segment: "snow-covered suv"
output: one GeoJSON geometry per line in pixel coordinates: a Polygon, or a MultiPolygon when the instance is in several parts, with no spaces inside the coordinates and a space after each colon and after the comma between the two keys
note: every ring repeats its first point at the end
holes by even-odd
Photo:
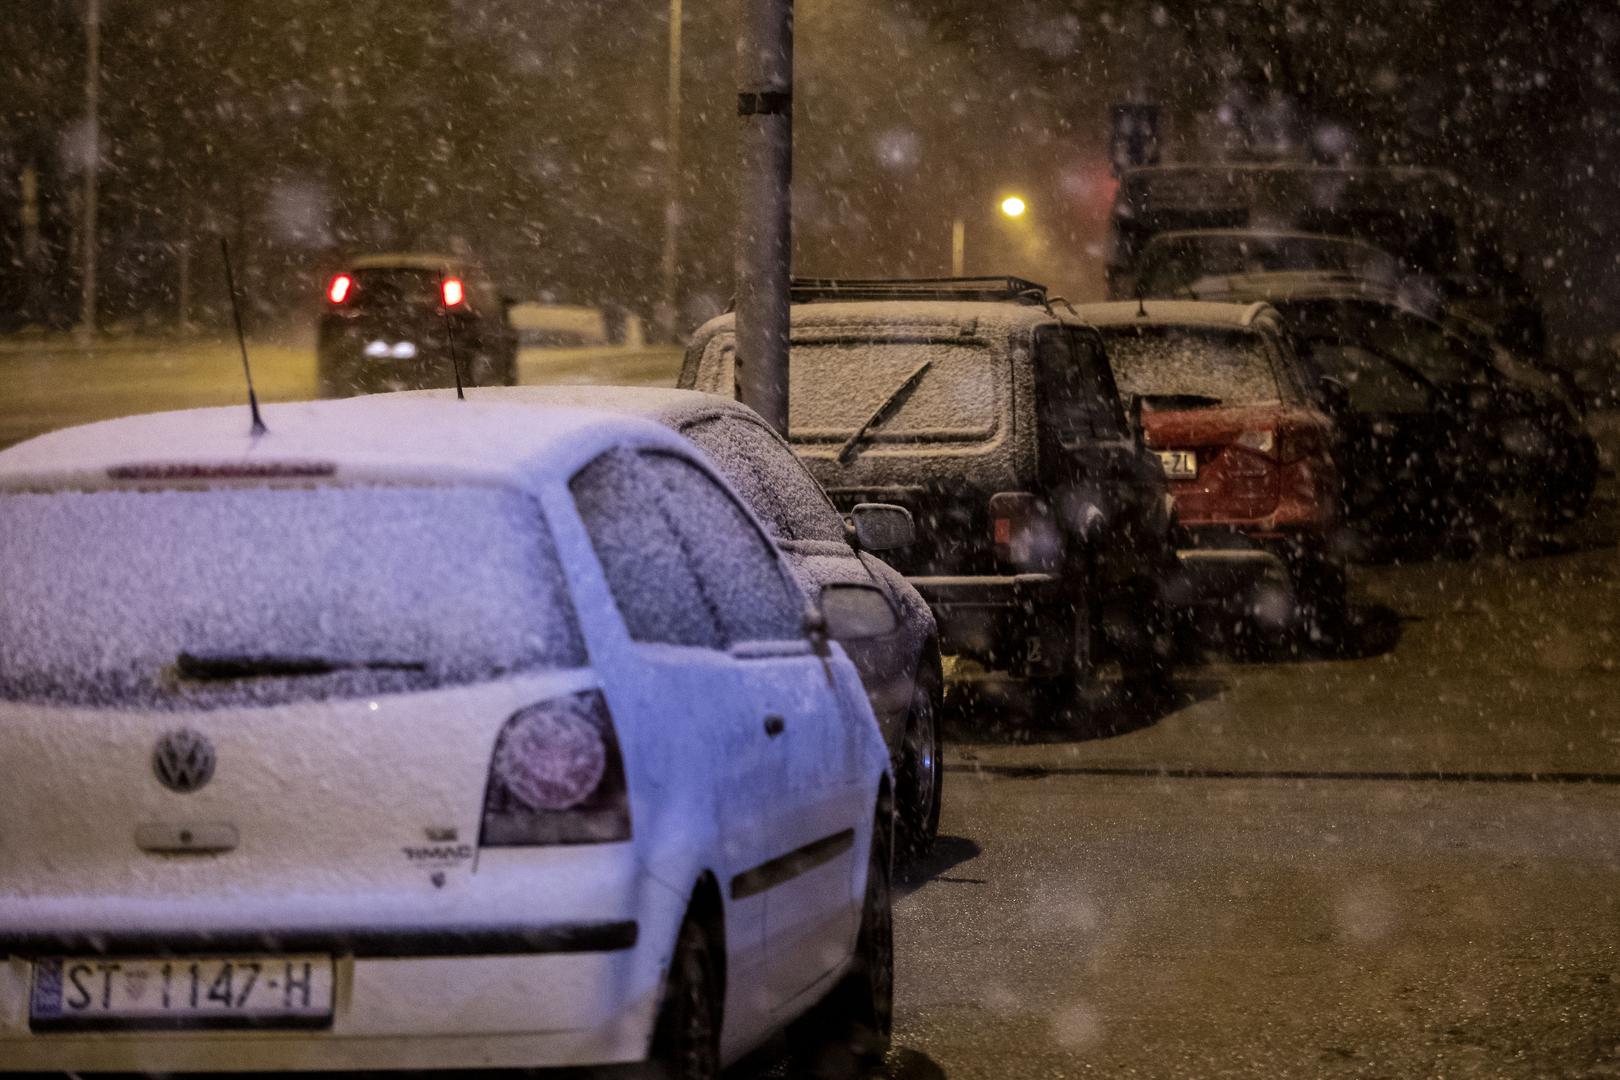
{"type": "MultiPolygon", "coordinates": [[[[1167,676],[1172,659],[1164,600],[1165,585],[1178,574],[1169,490],[1160,463],[1132,431],[1096,332],[1038,286],[1015,278],[901,282],[797,281],[792,311],[789,442],[841,508],[871,502],[905,505],[918,521],[918,540],[891,558],[929,602],[939,623],[942,649],[1022,673],[1076,700],[1089,701],[1111,656],[1131,681],[1144,687],[1167,676]]],[[[735,329],[729,313],[701,326],[688,346],[679,386],[735,394],[735,329]]]]}

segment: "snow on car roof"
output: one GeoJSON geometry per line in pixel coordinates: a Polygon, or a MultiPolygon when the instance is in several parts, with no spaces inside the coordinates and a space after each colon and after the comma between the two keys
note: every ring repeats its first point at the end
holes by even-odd
{"type": "Polygon", "coordinates": [[[476,479],[527,486],[546,474],[567,472],[609,445],[629,439],[642,444],[685,445],[655,422],[601,410],[480,400],[476,390],[468,401],[458,401],[450,390],[263,406],[267,435],[252,437],[246,405],[139,415],[53,431],[0,452],[0,488],[47,482],[92,483],[106,481],[110,469],[134,470],[134,478],[170,479],[190,468],[237,470],[237,475],[252,477],[259,468],[278,476],[295,467],[383,478],[414,477],[436,480],[476,479]]]}
{"type": "Polygon", "coordinates": [[[377,253],[353,258],[348,264],[352,269],[386,268],[423,269],[434,270],[463,265],[467,260],[448,255],[433,253],[377,253]]]}
{"type": "Polygon", "coordinates": [[[1398,291],[1385,284],[1337,272],[1301,270],[1297,271],[1274,271],[1213,277],[1195,285],[1200,294],[1213,299],[1225,298],[1233,302],[1255,302],[1261,298],[1271,302],[1314,300],[1366,300],[1383,303],[1417,314],[1422,314],[1402,299],[1398,291]]]}
{"type": "MultiPolygon", "coordinates": [[[[700,391],[655,387],[573,385],[490,387],[467,390],[469,399],[484,402],[553,408],[589,409],[647,418],[668,426],[675,426],[695,418],[725,413],[761,420],[752,409],[733,399],[700,391]]],[[[413,391],[409,394],[437,393],[428,391],[413,391]]]]}
{"type": "MultiPolygon", "coordinates": [[[[791,306],[791,324],[794,329],[827,329],[884,327],[947,327],[1002,334],[1054,321],[1057,316],[1043,306],[1011,302],[977,301],[887,300],[883,301],[821,301],[791,306]]],[[[708,321],[693,337],[700,340],[718,331],[733,329],[735,313],[726,313],[708,321]]]]}
{"type": "Polygon", "coordinates": [[[1188,239],[1241,239],[1310,241],[1328,245],[1356,248],[1383,255],[1390,255],[1385,249],[1357,238],[1318,232],[1260,227],[1246,228],[1203,228],[1169,230],[1157,233],[1144,245],[1144,251],[1150,248],[1188,239]]]}
{"type": "Polygon", "coordinates": [[[1258,316],[1270,308],[1265,302],[1253,302],[1245,304],[1196,301],[1163,301],[1147,300],[1140,302],[1132,300],[1080,305],[1076,309],[1081,319],[1094,326],[1101,327],[1125,325],[1168,324],[1242,328],[1249,328],[1258,316]]]}

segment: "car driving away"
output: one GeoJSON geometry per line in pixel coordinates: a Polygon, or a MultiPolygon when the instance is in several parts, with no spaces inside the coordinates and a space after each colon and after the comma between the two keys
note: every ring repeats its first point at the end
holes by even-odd
{"type": "Polygon", "coordinates": [[[716,469],[745,500],[776,541],[806,596],[812,600],[824,586],[836,583],[870,586],[885,593],[900,615],[896,633],[841,641],[859,672],[891,755],[896,782],[895,803],[899,853],[912,858],[927,852],[937,835],[944,779],[940,722],[944,684],[935,620],[925,601],[900,573],[882,560],[914,540],[914,524],[905,508],[864,503],[852,509],[847,522],[787,444],[754,411],[729,398],[691,391],[658,388],[558,386],[479,390],[470,395],[480,401],[583,407],[645,417],[676,431],[702,450],[716,469]]]}
{"type": "MultiPolygon", "coordinates": [[[[1179,571],[1171,538],[1170,497],[1158,459],[1136,443],[1095,332],[1033,283],[1013,278],[878,281],[804,280],[793,289],[788,441],[839,506],[847,510],[863,503],[898,504],[917,520],[917,541],[890,556],[935,611],[942,649],[1021,676],[1057,703],[1091,709],[1116,676],[1126,689],[1146,693],[1167,682],[1173,661],[1164,589],[1179,571]]],[[[735,320],[726,314],[700,327],[689,346],[679,385],[729,395],[735,387],[735,320]]]]}
{"type": "Polygon", "coordinates": [[[0,1072],[369,1070],[648,1064],[657,1076],[709,1077],[786,1025],[805,1054],[862,1062],[883,1051],[890,1027],[890,759],[855,668],[836,641],[895,632],[889,599],[871,585],[832,583],[808,604],[767,532],[689,442],[647,420],[584,410],[389,396],[271,407],[256,438],[239,408],[156,414],[56,432],[0,453],[0,757],[10,766],[0,803],[0,1072]]]}
{"type": "Polygon", "coordinates": [[[1266,305],[1154,301],[1084,305],[1077,312],[1100,331],[1119,390],[1140,402],[1140,422],[1148,445],[1159,455],[1175,496],[1178,522],[1191,541],[1181,553],[1199,601],[1237,607],[1268,632],[1298,631],[1320,642],[1340,634],[1346,607],[1346,578],[1339,476],[1331,455],[1335,432],[1330,418],[1317,408],[1277,313],[1266,305]],[[1236,572],[1261,560],[1261,572],[1251,578],[1236,572]],[[1233,597],[1229,582],[1237,581],[1242,591],[1233,597]]]}
{"type": "Polygon", "coordinates": [[[487,274],[475,263],[446,254],[374,254],[354,259],[329,279],[318,324],[316,357],[321,397],[338,397],[382,391],[455,386],[458,380],[467,385],[513,385],[517,380],[517,335],[511,325],[506,303],[487,274]]]}

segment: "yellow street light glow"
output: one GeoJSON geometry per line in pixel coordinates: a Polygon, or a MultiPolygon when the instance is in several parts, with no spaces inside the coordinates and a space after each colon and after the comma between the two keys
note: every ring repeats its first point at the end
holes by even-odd
{"type": "Polygon", "coordinates": [[[1025,201],[1017,196],[1010,196],[1001,201],[1000,208],[1003,214],[1011,218],[1016,218],[1022,216],[1027,208],[1025,201]]]}

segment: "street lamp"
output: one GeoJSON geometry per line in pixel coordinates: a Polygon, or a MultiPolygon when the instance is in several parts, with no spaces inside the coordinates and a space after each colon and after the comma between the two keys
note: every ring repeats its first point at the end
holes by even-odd
{"type": "MultiPolygon", "coordinates": [[[[963,277],[965,272],[966,224],[965,218],[959,216],[952,221],[951,260],[951,276],[956,277],[963,277]]],[[[1020,219],[1028,210],[1027,202],[1023,198],[1016,195],[1010,195],[1000,200],[999,209],[1002,215],[1010,219],[1020,219]]]]}

